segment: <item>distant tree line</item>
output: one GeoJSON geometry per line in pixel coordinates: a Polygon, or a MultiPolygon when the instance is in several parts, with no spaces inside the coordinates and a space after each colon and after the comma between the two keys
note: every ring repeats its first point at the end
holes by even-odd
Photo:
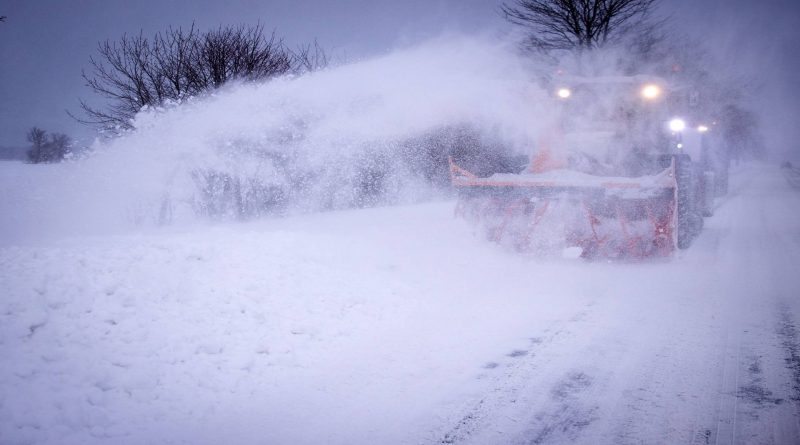
{"type": "Polygon", "coordinates": [[[27,140],[32,144],[27,152],[27,158],[30,163],[48,163],[59,162],[65,159],[70,152],[72,143],[71,139],[67,135],[60,133],[55,133],[49,134],[44,130],[34,126],[27,134],[27,140]]]}
{"type": "Polygon", "coordinates": [[[137,36],[124,36],[115,42],[107,40],[98,44],[98,56],[90,58],[91,69],[82,73],[87,86],[110,103],[104,108],[91,107],[86,101],[81,101],[81,107],[87,116],[78,120],[108,128],[128,129],[132,127],[132,118],[144,107],[161,105],[169,101],[177,101],[211,91],[231,81],[258,81],[290,73],[300,73],[326,67],[329,59],[317,42],[291,50],[273,33],[265,33],[263,26],[259,24],[252,26],[224,26],[208,31],[200,31],[193,26],[188,29],[172,28],[148,38],[141,33],[137,36]]]}

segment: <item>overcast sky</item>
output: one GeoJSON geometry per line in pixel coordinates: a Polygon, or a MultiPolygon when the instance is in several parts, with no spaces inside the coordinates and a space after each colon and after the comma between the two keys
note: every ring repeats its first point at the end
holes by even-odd
{"type": "MultiPolygon", "coordinates": [[[[100,41],[142,31],[148,36],[169,26],[189,26],[193,21],[201,28],[215,27],[221,24],[252,24],[259,21],[267,28],[273,28],[291,45],[312,41],[315,37],[329,51],[353,59],[377,54],[447,32],[501,31],[509,27],[496,12],[501,0],[233,0],[226,1],[150,0],[127,1],[115,0],[3,0],[0,4],[0,14],[8,17],[0,29],[0,145],[25,145],[25,133],[32,125],[77,136],[87,136],[88,132],[65,115],[64,109],[78,110],[78,98],[91,98],[92,94],[84,87],[80,74],[100,41]]],[[[673,16],[675,26],[711,43],[731,70],[740,70],[767,84],[762,108],[771,108],[772,131],[792,131],[798,116],[800,95],[800,6],[797,0],[662,0],[662,11],[673,16]]]]}
{"type": "Polygon", "coordinates": [[[110,0],[2,0],[0,14],[9,17],[0,27],[0,58],[2,65],[0,76],[0,146],[25,144],[25,133],[33,124],[49,130],[76,133],[78,126],[66,116],[64,109],[77,110],[79,97],[92,97],[80,76],[99,41],[106,39],[116,40],[125,33],[138,33],[141,29],[147,36],[171,26],[189,26],[194,22],[202,29],[225,24],[254,24],[259,21],[267,28],[273,28],[291,45],[317,40],[329,51],[351,58],[365,57],[387,51],[397,45],[418,41],[445,31],[484,29],[503,24],[495,10],[498,2],[483,0],[330,0],[232,0],[226,1],[194,0],[142,0],[132,1],[110,0]]]}

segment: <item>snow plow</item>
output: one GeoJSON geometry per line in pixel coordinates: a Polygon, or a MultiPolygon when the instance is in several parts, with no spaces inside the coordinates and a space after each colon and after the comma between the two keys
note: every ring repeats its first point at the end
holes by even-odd
{"type": "Polygon", "coordinates": [[[481,178],[458,166],[451,160],[451,178],[460,195],[455,214],[482,228],[488,240],[509,245],[520,251],[561,251],[566,255],[587,258],[640,258],[669,255],[686,241],[679,237],[678,184],[676,178],[676,158],[671,158],[668,166],[656,174],[634,178],[596,176],[569,170],[554,170],[542,173],[498,174],[481,178]]]}
{"type": "MultiPolygon", "coordinates": [[[[595,259],[635,260],[670,256],[678,249],[686,248],[702,228],[702,216],[713,212],[713,174],[700,167],[686,151],[691,137],[684,139],[685,121],[664,119],[671,113],[665,103],[636,105],[628,97],[633,86],[642,82],[638,76],[608,79],[573,80],[594,102],[584,102],[578,114],[563,106],[559,124],[560,146],[552,145],[552,138],[512,172],[485,172],[465,159],[450,158],[450,177],[459,197],[455,212],[457,216],[468,221],[489,240],[523,252],[595,259]],[[598,92],[623,97],[610,106],[595,107],[598,92]]],[[[646,82],[639,93],[650,102],[662,94],[663,83],[646,82]]],[[[577,91],[561,88],[556,95],[562,99],[573,97],[577,91]]],[[[700,125],[698,142],[709,128],[700,125]]]]}

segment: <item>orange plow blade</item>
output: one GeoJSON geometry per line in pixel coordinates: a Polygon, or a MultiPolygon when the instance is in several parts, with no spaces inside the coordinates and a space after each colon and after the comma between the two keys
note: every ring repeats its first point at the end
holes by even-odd
{"type": "Polygon", "coordinates": [[[489,240],[513,248],[518,251],[544,254],[561,251],[564,255],[588,258],[633,259],[670,256],[676,248],[676,188],[674,160],[669,167],[654,175],[630,178],[597,176],[569,170],[554,170],[542,173],[498,174],[482,178],[456,165],[451,159],[450,163],[451,181],[460,194],[455,215],[468,221],[489,240]]]}

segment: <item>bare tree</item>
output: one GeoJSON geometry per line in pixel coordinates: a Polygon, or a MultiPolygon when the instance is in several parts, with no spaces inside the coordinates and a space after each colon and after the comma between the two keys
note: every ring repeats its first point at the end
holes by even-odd
{"type": "Polygon", "coordinates": [[[34,163],[59,162],[63,160],[69,152],[71,144],[71,140],[67,135],[59,133],[55,133],[48,136],[47,132],[37,127],[33,127],[27,134],[27,139],[32,144],[27,153],[29,162],[34,163]]]}
{"type": "Polygon", "coordinates": [[[246,80],[256,80],[268,78],[287,73],[291,67],[291,55],[282,42],[276,38],[274,32],[268,38],[264,33],[261,24],[254,27],[221,28],[205,33],[202,38],[194,41],[190,81],[196,90],[203,90],[217,88],[233,79],[246,80]]]}
{"type": "Polygon", "coordinates": [[[314,40],[313,44],[299,46],[293,54],[293,65],[295,73],[300,74],[319,70],[328,66],[330,62],[329,56],[316,40],[314,40]]]}
{"type": "Polygon", "coordinates": [[[119,42],[105,41],[98,45],[99,58],[91,57],[92,75],[82,72],[87,86],[110,102],[105,110],[94,109],[82,100],[81,107],[89,118],[83,122],[97,123],[107,127],[118,126],[129,129],[131,118],[144,106],[157,104],[161,98],[159,85],[161,81],[159,77],[148,76],[148,72],[152,72],[151,50],[149,42],[141,34],[136,37],[123,36],[119,42]]]}
{"type": "Polygon", "coordinates": [[[163,95],[179,100],[186,96],[198,93],[197,86],[190,84],[188,73],[193,63],[195,42],[200,38],[193,24],[185,33],[181,28],[176,29],[170,28],[164,33],[157,34],[154,39],[154,49],[152,55],[165,83],[161,85],[168,90],[163,95]]]}
{"type": "Polygon", "coordinates": [[[529,29],[526,44],[531,49],[552,50],[589,49],[598,47],[622,37],[633,31],[646,29],[649,25],[649,13],[657,0],[517,0],[510,6],[504,3],[500,9],[509,22],[529,29]]]}
{"type": "Polygon", "coordinates": [[[32,127],[29,131],[27,135],[27,140],[35,147],[42,147],[46,143],[47,137],[46,131],[43,130],[37,127],[32,127]]]}
{"type": "Polygon", "coordinates": [[[106,41],[98,45],[98,57],[90,58],[91,70],[82,74],[87,86],[108,101],[109,105],[104,110],[93,107],[81,100],[81,106],[87,117],[78,121],[96,124],[109,128],[131,128],[133,116],[145,106],[158,106],[169,100],[178,100],[213,90],[233,80],[256,81],[298,71],[297,67],[317,68],[327,60],[318,45],[303,47],[296,53],[289,50],[274,33],[266,35],[261,24],[253,26],[224,27],[201,33],[193,26],[187,30],[180,28],[172,28],[149,39],[140,34],[136,36],[124,36],[116,42],[106,41]]]}

